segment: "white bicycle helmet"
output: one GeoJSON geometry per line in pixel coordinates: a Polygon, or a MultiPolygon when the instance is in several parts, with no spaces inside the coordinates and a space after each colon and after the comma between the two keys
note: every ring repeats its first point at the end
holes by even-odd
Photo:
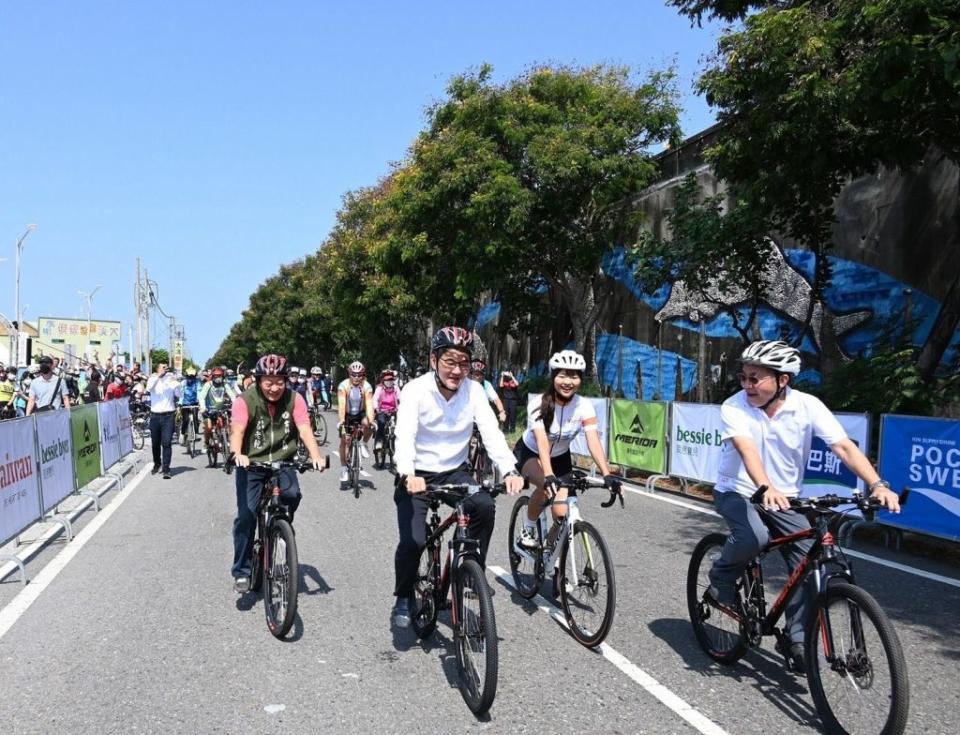
{"type": "Polygon", "coordinates": [[[765,340],[751,343],[743,352],[739,361],[745,365],[756,365],[766,367],[778,372],[785,373],[795,376],[799,374],[801,367],[801,359],[799,351],[795,348],[782,341],[765,340]]]}
{"type": "Polygon", "coordinates": [[[554,354],[550,359],[548,365],[550,370],[565,370],[578,371],[582,372],[586,370],[586,363],[584,357],[578,353],[572,350],[565,350],[554,354]]]}
{"type": "Polygon", "coordinates": [[[322,371],[320,367],[318,366],[313,366],[310,371],[311,375],[317,376],[321,375],[322,371]]]}
{"type": "Polygon", "coordinates": [[[364,365],[360,361],[355,361],[348,366],[348,374],[352,377],[362,377],[366,375],[366,370],[364,365]]]}

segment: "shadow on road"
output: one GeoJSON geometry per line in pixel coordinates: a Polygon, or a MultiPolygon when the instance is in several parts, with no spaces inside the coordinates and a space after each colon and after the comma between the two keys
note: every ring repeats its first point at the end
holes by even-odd
{"type": "Polygon", "coordinates": [[[300,594],[305,595],[328,594],[334,590],[314,566],[301,563],[299,566],[299,586],[300,594]],[[310,589],[308,583],[308,579],[315,584],[314,588],[310,589]]]}
{"type": "Polygon", "coordinates": [[[699,674],[704,677],[723,677],[751,687],[762,695],[794,722],[807,726],[818,726],[819,720],[806,687],[806,679],[787,672],[784,668],[782,657],[760,648],[752,648],[740,662],[727,666],[713,662],[699,646],[694,636],[689,619],[662,618],[652,621],[648,626],[651,632],[670,646],[680,657],[688,670],[699,674]]]}

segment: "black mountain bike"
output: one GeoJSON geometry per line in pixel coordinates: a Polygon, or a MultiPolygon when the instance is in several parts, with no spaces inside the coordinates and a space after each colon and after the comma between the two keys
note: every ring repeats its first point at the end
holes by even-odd
{"type": "Polygon", "coordinates": [[[426,545],[421,555],[414,594],[412,624],[419,639],[428,638],[435,629],[440,609],[450,607],[458,670],[458,686],[467,705],[474,714],[481,715],[488,711],[495,697],[498,677],[498,658],[496,624],[491,596],[480,560],[479,542],[467,535],[469,517],[463,506],[463,498],[478,492],[489,492],[493,497],[505,491],[502,484],[490,487],[456,484],[429,486],[425,495],[430,501],[431,515],[428,524],[426,545]],[[456,530],[449,542],[445,560],[442,551],[444,533],[455,525],[456,530]],[[438,510],[442,502],[456,509],[442,522],[438,510]],[[448,590],[451,597],[446,601],[448,590]]]}
{"type": "Polygon", "coordinates": [[[302,473],[313,467],[311,463],[293,462],[251,463],[250,467],[270,470],[271,474],[264,488],[258,507],[256,534],[251,559],[250,590],[258,593],[263,586],[265,612],[268,629],[276,638],[283,638],[290,630],[296,615],[299,579],[298,556],[291,516],[280,499],[281,491],[282,469],[293,467],[302,473]]]}
{"type": "MultiPolygon", "coordinates": [[[[732,664],[769,634],[777,639],[777,650],[785,654],[788,669],[792,667],[788,634],[777,625],[789,598],[812,580],[818,588],[805,629],[806,677],[819,715],[828,733],[871,733],[898,734],[904,732],[909,708],[909,684],[904,654],[892,623],[875,599],[856,584],[851,566],[833,536],[844,518],[842,513],[831,513],[831,509],[845,505],[860,510],[869,521],[881,507],[875,499],[856,494],[851,498],[832,496],[790,499],[791,509],[815,514],[811,529],[773,539],[767,548],[746,567],[736,584],[737,601],[733,609],[719,604],[708,593],[710,569],[720,554],[728,535],[720,533],[709,534],[697,544],[690,561],[687,582],[688,609],[698,643],[710,657],[721,664],[732,664]],[[768,609],[764,590],[761,560],[771,550],[806,538],[815,541],[768,609]]],[[[908,489],[900,497],[901,506],[906,503],[908,489]]],[[[751,499],[757,503],[763,488],[751,499]]]]}
{"type": "Polygon", "coordinates": [[[386,414],[386,419],[384,425],[382,443],[378,449],[375,444],[374,453],[374,457],[376,465],[385,470],[389,456],[389,462],[392,468],[394,462],[395,444],[396,413],[386,414]]]}

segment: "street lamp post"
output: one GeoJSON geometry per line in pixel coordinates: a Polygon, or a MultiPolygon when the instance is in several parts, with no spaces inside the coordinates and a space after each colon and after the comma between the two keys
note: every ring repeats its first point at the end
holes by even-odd
{"type": "Polygon", "coordinates": [[[92,314],[92,299],[94,295],[103,285],[99,284],[91,291],[87,292],[82,290],[78,290],[77,293],[86,299],[87,329],[87,342],[88,352],[91,352],[91,341],[90,337],[92,314]]]}
{"type": "Polygon", "coordinates": [[[14,365],[19,366],[19,336],[21,320],[20,301],[20,286],[21,254],[24,241],[32,231],[36,229],[37,224],[30,224],[25,231],[16,242],[15,288],[15,327],[13,355],[14,357],[13,361],[14,365]]]}

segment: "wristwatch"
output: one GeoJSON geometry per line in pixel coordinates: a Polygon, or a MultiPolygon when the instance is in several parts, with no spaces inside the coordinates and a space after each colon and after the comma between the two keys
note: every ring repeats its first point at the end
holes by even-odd
{"type": "Polygon", "coordinates": [[[868,492],[873,492],[876,488],[880,487],[884,487],[888,489],[892,489],[890,483],[882,479],[880,479],[873,483],[868,486],[868,492]]]}

